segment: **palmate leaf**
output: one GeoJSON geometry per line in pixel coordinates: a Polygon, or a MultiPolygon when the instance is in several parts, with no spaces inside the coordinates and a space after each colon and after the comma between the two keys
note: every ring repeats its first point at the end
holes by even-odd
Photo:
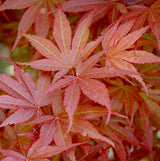
{"type": "MultiPolygon", "coordinates": [[[[110,139],[106,138],[99,133],[94,127],[91,123],[84,119],[91,119],[97,117],[101,117],[106,115],[107,109],[103,108],[105,107],[95,106],[78,106],[75,112],[73,120],[73,124],[71,130],[72,132],[77,133],[77,132],[82,134],[83,135],[87,135],[94,139],[101,140],[106,142],[110,144],[114,147],[114,145],[112,141],[110,139]],[[84,108],[84,112],[83,110],[84,108]]],[[[66,130],[67,130],[69,123],[69,119],[67,122],[66,115],[66,114],[60,115],[59,118],[59,123],[61,123],[61,129],[65,124],[66,130]],[[66,123],[68,122],[68,126],[66,123]]]]}
{"type": "MultiPolygon", "coordinates": [[[[114,148],[114,146],[113,142],[109,139],[101,135],[94,127],[91,123],[86,120],[86,119],[90,119],[100,117],[105,116],[107,112],[107,109],[103,107],[99,106],[78,106],[75,113],[73,120],[71,131],[76,134],[79,130],[84,136],[84,134],[89,136],[93,139],[105,141],[107,144],[111,144],[114,148]]],[[[70,121],[66,112],[64,111],[55,117],[48,115],[39,117],[39,118],[23,125],[38,124],[46,124],[46,123],[54,128],[54,133],[47,136],[51,139],[53,139],[56,144],[56,145],[60,146],[64,145],[68,145],[72,144],[71,133],[68,133],[67,135],[68,128],[70,121]]],[[[69,157],[74,158],[74,153],[70,153],[70,151],[68,151],[67,154],[69,157]]],[[[42,139],[42,143],[44,142],[45,136],[42,139]]],[[[40,135],[46,134],[42,132],[42,134],[40,135]]]]}
{"type": "MultiPolygon", "coordinates": [[[[47,0],[26,0],[17,0],[19,1],[13,0],[6,0],[0,7],[0,11],[11,9],[19,9],[28,8],[23,15],[20,21],[18,28],[18,32],[16,40],[13,46],[12,51],[14,50],[22,36],[21,32],[26,33],[32,25],[34,22],[35,24],[35,30],[37,35],[41,36],[46,37],[48,33],[50,24],[49,17],[49,15],[47,15],[48,12],[55,9],[57,5],[57,2],[50,2],[47,0]]],[[[60,4],[64,2],[64,0],[62,0],[58,2],[60,4]]]]}
{"type": "MultiPolygon", "coordinates": [[[[110,41],[114,43],[111,44],[113,47],[107,52],[106,57],[106,66],[112,66],[116,67],[120,69],[131,71],[137,73],[138,73],[136,69],[131,63],[137,63],[141,64],[146,63],[153,63],[160,62],[160,58],[159,57],[154,55],[151,53],[143,51],[138,50],[128,50],[142,35],[148,28],[147,26],[139,29],[135,31],[128,34],[123,29],[121,26],[123,25],[123,24],[121,25],[120,25],[116,31],[112,33],[112,36],[110,36],[110,41]],[[121,35],[119,31],[123,32],[122,33],[121,35]],[[122,38],[121,36],[122,34],[123,36],[122,38]],[[125,33],[126,35],[123,34],[125,33]],[[119,37],[120,35],[120,38],[117,37],[119,37]],[[128,55],[128,59],[127,57],[128,55]]],[[[132,75],[130,74],[128,75],[138,80],[142,85],[147,93],[148,93],[147,89],[143,80],[140,75],[132,75]]],[[[106,32],[102,41],[102,46],[105,50],[105,48],[110,46],[109,41],[106,35],[109,33],[107,32],[106,32]]],[[[133,21],[129,21],[125,23],[125,24],[131,26],[129,27],[130,29],[133,25],[133,21]]],[[[112,29],[117,28],[117,24],[114,25],[116,26],[111,28],[114,28],[112,29]]]]}
{"type": "MultiPolygon", "coordinates": [[[[154,92],[153,94],[149,94],[148,98],[142,91],[140,94],[140,95],[142,99],[143,99],[145,103],[145,107],[147,108],[151,115],[153,115],[154,118],[160,121],[160,116],[159,118],[160,114],[159,102],[154,99],[158,96],[160,96],[156,94],[156,91],[154,95],[154,92]]],[[[159,98],[158,99],[159,101],[159,98]]]]}
{"type": "Polygon", "coordinates": [[[55,17],[54,29],[53,30],[53,35],[57,44],[59,48],[59,49],[49,40],[39,36],[34,35],[24,34],[24,35],[31,43],[43,56],[47,58],[48,59],[43,59],[31,62],[25,63],[19,63],[17,64],[26,65],[31,65],[31,67],[42,70],[49,71],[58,71],[55,75],[55,81],[62,77],[63,76],[68,73],[71,68],[75,68],[77,63],[78,63],[80,56],[83,60],[84,59],[92,54],[93,50],[97,47],[100,42],[101,38],[99,38],[96,40],[92,42],[92,41],[87,44],[87,42],[89,35],[89,29],[88,29],[91,22],[91,19],[94,11],[87,13],[84,19],[80,21],[74,36],[71,45],[71,28],[67,19],[65,15],[61,10],[57,10],[55,17]]]}
{"type": "Polygon", "coordinates": [[[12,62],[15,68],[15,74],[17,78],[17,80],[14,79],[4,74],[0,75],[1,82],[0,83],[0,88],[9,94],[7,95],[1,95],[0,98],[0,107],[4,108],[15,109],[17,110],[5,120],[1,125],[1,127],[10,124],[14,124],[26,121],[30,119],[33,116],[37,117],[42,114],[40,107],[43,106],[47,105],[51,103],[51,97],[44,96],[43,98],[38,98],[37,102],[33,102],[40,94],[44,92],[46,88],[50,85],[50,75],[41,75],[38,80],[37,85],[37,90],[33,80],[29,73],[24,73],[24,71],[18,66],[12,62]]]}
{"type": "Polygon", "coordinates": [[[131,18],[136,18],[136,23],[135,21],[134,28],[132,29],[136,30],[143,26],[144,26],[145,22],[147,21],[152,33],[156,37],[158,45],[158,48],[160,48],[160,32],[159,27],[160,23],[159,21],[159,17],[160,11],[159,13],[160,5],[160,1],[159,0],[155,1],[150,7],[147,7],[143,5],[136,5],[130,6],[127,8],[131,11],[127,13],[123,16],[124,20],[133,19],[131,18]]]}
{"type": "Polygon", "coordinates": [[[118,156],[121,161],[126,161],[127,156],[126,155],[126,151],[124,146],[119,137],[110,130],[107,128],[106,127],[104,131],[104,129],[100,129],[101,133],[102,133],[107,136],[111,138],[112,138],[112,139],[114,142],[115,146],[115,150],[118,156]]]}
{"type": "Polygon", "coordinates": [[[36,161],[44,160],[42,161],[48,161],[50,160],[46,158],[52,157],[52,156],[57,154],[62,153],[62,152],[74,147],[77,146],[84,144],[85,143],[77,143],[68,145],[56,146],[41,146],[41,142],[42,140],[41,138],[35,142],[29,150],[26,158],[24,155],[23,155],[17,152],[10,150],[6,150],[0,149],[0,152],[4,155],[8,157],[4,160],[7,160],[12,159],[9,161],[13,160],[11,161],[16,161],[16,158],[19,161],[29,160],[33,161],[37,160],[36,161]]]}
{"type": "Polygon", "coordinates": [[[136,134],[136,132],[134,128],[131,128],[131,129],[127,126],[123,125],[122,127],[120,124],[120,123],[125,124],[125,122],[123,119],[122,123],[119,119],[113,118],[113,122],[112,119],[108,125],[109,126],[104,126],[104,124],[103,122],[101,128],[99,128],[99,131],[104,135],[111,138],[114,142],[115,146],[115,150],[118,156],[121,161],[126,161],[130,153],[131,147],[125,145],[131,144],[132,146],[143,147],[138,139],[135,134],[136,134]],[[127,142],[127,144],[124,143],[127,142]],[[128,152],[128,156],[127,154],[128,152]]]}
{"type": "MultiPolygon", "coordinates": [[[[70,121],[70,123],[68,131],[69,132],[72,126],[73,120],[73,116],[78,104],[79,100],[80,93],[79,88],[84,92],[84,94],[88,96],[88,97],[94,101],[99,103],[105,106],[109,109],[110,109],[110,102],[109,98],[108,91],[104,84],[100,82],[93,79],[86,80],[84,79],[78,79],[78,81],[76,77],[74,79],[66,89],[64,102],[64,106],[66,106],[66,110],[68,113],[70,121]],[[99,87],[95,89],[95,82],[98,86],[99,87]],[[77,95],[76,96],[76,91],[79,94],[77,95]],[[103,96],[101,93],[103,90],[103,96]],[[71,88],[72,86],[72,90],[71,92],[71,88]]],[[[111,112],[111,110],[108,115],[108,120],[109,122],[111,112]]],[[[61,81],[60,79],[59,83],[61,81]]],[[[58,85],[58,82],[57,83],[58,85]]]]}
{"type": "MultiPolygon", "coordinates": [[[[70,134],[67,134],[68,124],[69,126],[69,121],[67,115],[67,114],[63,112],[56,116],[56,117],[49,115],[42,116],[37,119],[35,119],[32,121],[28,123],[27,123],[23,125],[39,124],[43,124],[40,131],[40,135],[42,139],[42,145],[47,145],[51,143],[54,139],[54,141],[57,146],[61,146],[68,145],[72,144],[72,140],[70,134]],[[46,131],[48,131],[47,134],[46,136],[46,131]],[[48,128],[49,126],[49,130],[48,128]]],[[[67,154],[69,157],[70,158],[75,158],[74,152],[75,151],[71,150],[67,152],[67,154]]]]}
{"type": "Polygon", "coordinates": [[[113,130],[110,130],[119,137],[134,145],[139,146],[140,144],[139,140],[136,138],[132,132],[118,125],[113,123],[114,124],[110,123],[108,128],[113,130]]]}
{"type": "MultiPolygon", "coordinates": [[[[66,110],[69,116],[70,122],[69,129],[68,127],[68,132],[70,131],[72,126],[73,120],[73,116],[79,102],[80,95],[80,91],[81,91],[88,97],[95,102],[96,102],[104,106],[108,109],[108,116],[106,122],[107,123],[109,122],[111,115],[111,109],[110,100],[108,92],[108,90],[105,85],[101,82],[97,80],[93,79],[94,78],[107,78],[125,75],[126,73],[127,75],[129,71],[122,71],[111,67],[110,70],[104,67],[100,68],[96,68],[96,74],[94,68],[91,68],[99,61],[99,57],[104,53],[103,51],[99,53],[94,55],[88,59],[83,63],[82,63],[80,59],[76,67],[76,76],[67,76],[66,75],[64,79],[61,79],[56,82],[53,81],[50,87],[49,88],[47,93],[50,94],[61,88],[67,87],[65,90],[65,95],[63,104],[66,108],[66,110]],[[93,73],[92,74],[92,69],[93,69],[93,73]]],[[[130,74],[134,74],[132,73],[129,72],[130,74]]]]}
{"type": "Polygon", "coordinates": [[[133,107],[135,103],[138,98],[137,94],[136,93],[138,92],[136,87],[132,85],[126,85],[122,80],[118,79],[110,81],[111,86],[108,88],[111,96],[111,102],[113,111],[118,112],[118,113],[122,110],[123,106],[125,110],[125,114],[128,116],[129,114],[133,114],[134,107],[133,109],[133,107]]]}

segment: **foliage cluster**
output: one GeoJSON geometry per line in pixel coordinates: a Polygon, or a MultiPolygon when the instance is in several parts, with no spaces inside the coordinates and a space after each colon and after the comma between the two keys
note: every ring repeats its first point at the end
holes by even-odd
{"type": "Polygon", "coordinates": [[[160,0],[67,0],[1,0],[0,3],[0,38],[1,44],[11,49],[10,57],[6,58],[5,53],[1,52],[1,60],[10,63],[14,68],[14,75],[10,76],[4,73],[0,73],[0,160],[5,161],[69,161],[103,161],[115,160],[126,161],[136,161],[146,158],[152,161],[160,161],[160,155],[160,67],[160,0]]]}

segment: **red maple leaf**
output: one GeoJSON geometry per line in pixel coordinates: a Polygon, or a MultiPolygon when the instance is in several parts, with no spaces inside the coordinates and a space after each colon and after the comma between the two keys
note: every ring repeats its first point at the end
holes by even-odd
{"type": "Polygon", "coordinates": [[[31,65],[33,68],[42,70],[47,71],[58,71],[54,77],[54,81],[58,79],[70,71],[70,69],[75,68],[76,65],[80,57],[84,60],[86,58],[91,54],[98,45],[100,42],[101,38],[97,39],[96,41],[92,41],[88,43],[87,43],[89,35],[89,27],[93,13],[93,12],[87,14],[85,18],[80,22],[75,33],[71,45],[71,28],[65,14],[60,10],[58,10],[55,16],[55,20],[53,32],[53,37],[54,37],[59,48],[59,49],[49,40],[39,36],[33,35],[29,35],[23,34],[39,52],[46,58],[44,59],[26,63],[20,63],[18,64],[27,65],[31,65]]]}
{"type": "Polygon", "coordinates": [[[159,50],[160,48],[160,22],[159,18],[160,12],[160,1],[158,0],[157,0],[149,7],[148,7],[144,5],[135,5],[127,7],[127,9],[130,11],[122,16],[124,16],[123,19],[126,20],[136,19],[135,23],[132,30],[136,30],[142,27],[147,22],[151,31],[156,38],[157,40],[159,50]]]}
{"type": "Polygon", "coordinates": [[[67,87],[65,90],[65,95],[63,103],[68,114],[69,115],[70,123],[68,130],[69,132],[72,126],[74,113],[77,107],[80,97],[81,91],[88,97],[92,100],[104,106],[108,109],[108,117],[106,121],[106,123],[108,123],[110,119],[111,115],[111,108],[108,90],[105,85],[101,82],[93,78],[110,78],[127,74],[134,74],[131,72],[117,69],[113,67],[108,68],[104,67],[99,67],[101,68],[94,67],[97,62],[99,61],[99,57],[103,55],[103,51],[99,53],[94,55],[88,59],[83,63],[79,58],[79,60],[78,64],[77,64],[75,73],[71,73],[74,75],[68,75],[64,76],[64,79],[61,79],[57,81],[58,82],[53,81],[47,92],[48,94],[65,87],[67,87]]]}
{"type": "Polygon", "coordinates": [[[113,22],[120,16],[119,12],[123,14],[123,19],[126,20],[130,20],[136,18],[136,21],[134,25],[133,30],[136,30],[144,26],[145,22],[147,21],[150,28],[152,32],[156,38],[158,43],[158,47],[160,48],[160,31],[159,27],[160,23],[159,19],[160,9],[160,2],[159,0],[155,1],[152,5],[152,1],[151,2],[151,6],[149,7],[143,4],[148,4],[146,3],[150,1],[145,2],[147,1],[133,0],[135,1],[126,0],[121,3],[119,1],[105,0],[71,0],[66,2],[65,2],[62,7],[63,11],[68,12],[77,12],[88,11],[97,8],[97,9],[93,17],[94,17],[93,21],[96,21],[103,17],[107,14],[111,24],[113,22]],[[127,7],[123,4],[129,5],[131,5],[127,7]],[[141,4],[137,5],[135,4],[137,3],[141,3],[141,4]]]}
{"type": "Polygon", "coordinates": [[[7,93],[9,94],[7,95],[1,95],[0,98],[0,107],[3,108],[8,109],[12,109],[16,110],[13,114],[8,117],[0,126],[5,126],[9,124],[14,124],[26,121],[30,119],[33,116],[37,117],[42,115],[43,111],[41,109],[42,106],[45,106],[51,103],[51,97],[45,97],[41,98],[35,102],[33,103],[34,100],[42,93],[47,89],[50,84],[50,76],[46,74],[39,77],[37,84],[37,89],[34,82],[34,81],[27,71],[25,74],[24,72],[21,68],[13,63],[15,69],[15,73],[17,80],[14,79],[4,74],[0,74],[0,88],[7,93]]]}
{"type": "Polygon", "coordinates": [[[53,11],[55,10],[57,5],[60,4],[61,4],[65,1],[64,0],[60,0],[59,2],[54,1],[42,0],[6,0],[0,7],[0,11],[11,9],[21,9],[28,8],[23,15],[18,27],[18,34],[15,42],[13,46],[12,50],[14,50],[17,44],[22,37],[22,36],[21,32],[26,33],[32,25],[34,22],[35,24],[35,28],[36,34],[41,36],[46,37],[48,33],[50,24],[49,15],[47,15],[49,11],[53,11]]]}
{"type": "MultiPolygon", "coordinates": [[[[54,113],[56,116],[49,115],[43,116],[23,125],[38,124],[42,124],[40,136],[43,137],[42,145],[44,145],[47,143],[51,143],[53,139],[55,143],[58,146],[73,144],[72,143],[71,133],[67,133],[68,127],[70,123],[67,113],[65,112],[63,107],[58,107],[61,108],[61,112],[59,112],[59,114],[54,113]],[[54,129],[54,133],[52,130],[52,133],[50,129],[54,129]],[[46,132],[47,129],[47,134],[46,132]]],[[[83,136],[88,136],[93,139],[97,140],[101,140],[114,147],[113,141],[108,138],[103,136],[102,136],[94,126],[93,124],[86,120],[89,119],[93,119],[99,117],[106,116],[107,110],[106,108],[99,106],[79,105],[81,106],[78,106],[75,112],[73,120],[73,124],[71,130],[72,133],[79,133],[83,136]]],[[[70,158],[75,158],[74,153],[73,151],[66,152],[70,158]]],[[[55,104],[51,106],[54,112],[55,111],[57,107],[55,104]]],[[[62,100],[57,101],[61,103],[62,100]]],[[[56,100],[53,100],[53,102],[56,102],[56,100]]],[[[56,104],[59,105],[59,104],[60,103],[56,104]]]]}
{"type": "Polygon", "coordinates": [[[100,132],[104,135],[111,138],[114,142],[115,146],[115,150],[118,156],[121,161],[126,161],[127,159],[127,153],[130,153],[128,148],[129,148],[125,142],[132,144],[133,146],[142,147],[144,148],[143,145],[141,145],[139,141],[135,135],[134,133],[136,129],[135,129],[132,127],[128,127],[128,123],[125,121],[115,117],[112,122],[112,119],[108,125],[109,126],[104,126],[103,123],[99,129],[100,132]],[[126,141],[124,142],[122,142],[121,138],[122,139],[126,141]],[[122,126],[119,125],[120,123],[124,125],[122,126]]]}
{"type": "Polygon", "coordinates": [[[67,150],[76,146],[82,145],[84,143],[77,143],[68,145],[56,146],[42,146],[41,143],[42,141],[42,137],[35,142],[34,143],[29,150],[27,154],[27,156],[25,156],[22,154],[18,152],[10,150],[4,150],[0,148],[0,152],[5,156],[6,156],[6,158],[2,160],[9,161],[40,161],[49,161],[51,160],[46,158],[48,158],[63,152],[67,150]]]}
{"type": "Polygon", "coordinates": [[[83,64],[81,61],[88,57],[99,43],[101,37],[96,41],[91,42],[86,45],[88,39],[89,33],[88,27],[89,27],[91,20],[94,11],[87,13],[87,16],[82,19],[78,26],[72,41],[72,47],[70,50],[71,36],[71,29],[69,23],[66,18],[65,14],[59,9],[55,17],[55,22],[54,26],[53,35],[55,38],[56,42],[61,50],[61,53],[55,45],[48,40],[38,36],[32,35],[25,35],[29,40],[34,47],[46,57],[49,59],[43,59],[27,63],[20,63],[18,64],[30,65],[34,68],[44,70],[55,71],[60,70],[55,76],[49,91],[51,93],[57,89],[60,89],[66,87],[65,93],[64,102],[63,102],[70,119],[70,125],[69,129],[71,128],[73,116],[79,101],[81,90],[87,96],[94,101],[98,103],[107,107],[109,109],[107,122],[109,121],[111,113],[110,101],[109,98],[108,91],[104,84],[92,78],[100,78],[120,76],[125,75],[127,71],[123,71],[113,68],[91,68],[99,61],[99,57],[103,55],[104,51],[97,54],[93,56],[88,59],[83,64]],[[61,78],[61,77],[65,75],[65,78],[58,81],[58,82],[54,83],[57,79],[61,78]],[[66,75],[70,71],[71,68],[72,75],[66,75]],[[74,74],[74,69],[76,71],[74,74]]]}
{"type": "MultiPolygon", "coordinates": [[[[102,46],[104,50],[105,49],[109,47],[111,47],[106,54],[106,66],[113,66],[120,69],[131,71],[137,73],[138,73],[136,68],[131,64],[134,63],[140,64],[149,63],[153,63],[160,62],[160,57],[148,52],[140,50],[134,50],[130,49],[133,44],[142,36],[142,34],[146,32],[149,26],[143,27],[133,32],[129,33],[130,30],[134,24],[135,21],[132,20],[124,23],[122,24],[118,27],[120,19],[117,23],[108,30],[106,32],[104,35],[102,42],[102,46]]],[[[142,85],[148,94],[147,89],[143,80],[141,76],[139,75],[129,75],[132,77],[138,80],[142,85]]]]}
{"type": "Polygon", "coordinates": [[[93,16],[93,18],[92,22],[98,21],[98,20],[102,18],[107,14],[111,24],[113,22],[120,16],[120,13],[126,13],[127,11],[126,6],[122,3],[118,1],[106,0],[71,0],[66,2],[65,2],[62,7],[62,10],[66,12],[81,12],[88,11],[92,10],[96,8],[96,10],[93,16]]]}

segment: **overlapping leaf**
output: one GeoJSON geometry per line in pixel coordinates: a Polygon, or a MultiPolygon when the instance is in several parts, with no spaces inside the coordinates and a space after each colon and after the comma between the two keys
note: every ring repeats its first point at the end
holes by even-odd
{"type": "Polygon", "coordinates": [[[7,108],[11,109],[15,109],[16,111],[3,122],[0,126],[5,126],[8,124],[14,124],[28,120],[34,115],[37,117],[43,114],[40,108],[42,106],[43,106],[47,105],[51,103],[51,97],[47,97],[40,98],[37,102],[33,102],[40,94],[44,92],[46,88],[50,85],[50,76],[48,75],[41,75],[37,83],[37,90],[33,80],[29,73],[24,73],[24,71],[19,67],[13,63],[13,64],[15,68],[15,74],[17,78],[17,80],[14,79],[4,74],[0,74],[0,88],[5,91],[9,95],[1,95],[0,98],[0,107],[7,109],[7,108]]]}
{"type": "Polygon", "coordinates": [[[88,12],[81,17],[79,13],[73,18],[71,14],[64,14],[60,9],[56,10],[53,26],[53,37],[55,40],[55,44],[45,38],[48,32],[50,22],[53,19],[52,14],[48,14],[48,10],[54,12],[56,5],[65,1],[39,0],[7,0],[1,5],[0,10],[27,8],[19,25],[17,41],[16,40],[14,48],[23,34],[44,58],[39,60],[20,64],[25,65],[30,65],[31,67],[45,71],[38,79],[33,80],[29,74],[24,72],[20,67],[11,62],[14,66],[16,79],[10,77],[4,74],[0,74],[0,88],[5,95],[0,94],[0,106],[4,109],[1,120],[5,120],[0,126],[7,126],[1,129],[1,144],[0,152],[6,157],[1,160],[8,161],[20,161],[25,160],[38,161],[61,160],[61,159],[75,161],[76,159],[89,160],[109,160],[109,151],[112,147],[115,160],[127,161],[132,160],[139,160],[146,156],[150,156],[150,160],[159,160],[159,143],[158,132],[160,124],[160,112],[159,107],[160,103],[159,81],[159,65],[154,64],[146,65],[141,64],[160,62],[155,42],[151,49],[147,50],[149,41],[154,41],[150,36],[150,30],[157,39],[159,45],[159,0],[150,0],[146,1],[134,0],[115,1],[109,0],[70,0],[62,6],[62,10],[69,12],[94,11],[88,12]],[[24,145],[29,149],[24,150],[25,156],[21,154],[21,148],[24,148],[18,136],[19,147],[17,148],[18,144],[11,143],[8,150],[2,150],[8,148],[8,144],[5,139],[9,136],[16,137],[16,132],[13,136],[8,129],[8,124],[18,124],[11,129],[18,129],[22,122],[25,122],[22,126],[25,130],[20,132],[20,136],[25,136],[29,138],[24,145]],[[148,87],[148,97],[143,91],[136,82],[132,83],[125,75],[135,78],[141,83],[147,93],[148,87]],[[25,34],[34,22],[36,35],[25,34]],[[109,16],[94,24],[90,33],[89,28],[91,23],[98,20],[105,15],[109,16]],[[50,77],[46,71],[53,71],[53,80],[50,85],[50,77]],[[84,141],[87,140],[87,145],[77,144],[72,143],[84,141]],[[149,75],[149,79],[144,76],[145,84],[140,73],[149,75]],[[80,18],[78,25],[74,26],[76,18],[80,18]],[[82,145],[79,153],[79,148],[73,149],[75,145],[82,145]],[[91,40],[99,34],[102,35],[93,41],[91,40]],[[102,39],[102,52],[99,45],[102,39]],[[119,20],[117,19],[121,14],[125,14],[119,20]],[[121,76],[125,81],[118,78],[112,78],[121,76]],[[32,117],[32,121],[25,123],[32,117]],[[145,5],[132,5],[137,3],[145,5]],[[140,64],[135,67],[133,63],[140,64]],[[95,54],[92,52],[97,48],[95,54]],[[154,54],[147,52],[151,50],[154,54]],[[16,152],[11,150],[16,148],[16,152]],[[31,130],[27,129],[31,126],[31,130]],[[56,156],[51,159],[54,154],[56,156]],[[146,35],[143,34],[148,31],[146,35]]]}
{"type": "Polygon", "coordinates": [[[127,144],[125,144],[125,140],[127,143],[131,143],[134,146],[141,147],[140,142],[134,133],[135,129],[129,129],[129,127],[125,126],[127,121],[121,120],[114,118],[109,124],[107,127],[103,125],[103,124],[101,121],[102,125],[100,129],[99,127],[100,132],[106,136],[112,138],[112,139],[114,142],[115,146],[115,150],[117,154],[119,159],[122,161],[126,161],[127,159],[127,154],[130,147],[127,147],[127,144]],[[121,123],[124,125],[119,125],[119,123],[121,123]]]}
{"type": "Polygon", "coordinates": [[[65,87],[68,86],[65,91],[65,95],[63,103],[69,116],[70,122],[69,130],[71,129],[73,121],[73,116],[78,104],[80,97],[80,91],[81,91],[88,97],[92,100],[102,105],[107,107],[108,111],[108,116],[106,122],[107,123],[109,122],[111,115],[111,109],[110,100],[108,92],[108,90],[105,85],[101,82],[97,80],[93,79],[94,78],[110,78],[123,75],[130,74],[126,71],[117,69],[112,67],[108,69],[105,67],[98,68],[94,67],[93,66],[99,61],[99,57],[104,53],[103,51],[99,53],[94,55],[88,59],[83,63],[79,60],[79,61],[76,67],[76,71],[75,76],[71,76],[69,75],[64,77],[66,78],[62,79],[61,79],[56,82],[53,81],[47,93],[51,93],[57,90],[65,87]]]}
{"type": "MultiPolygon", "coordinates": [[[[75,113],[73,120],[73,125],[71,129],[72,132],[77,133],[79,130],[82,135],[89,135],[91,138],[105,141],[113,146],[115,146],[114,145],[111,140],[108,139],[102,136],[101,135],[94,127],[91,123],[86,120],[87,119],[92,119],[92,118],[105,116],[107,112],[107,109],[103,107],[99,106],[89,106],[85,105],[87,106],[78,106],[75,113]]],[[[40,122],[40,119],[36,119],[24,125],[33,124],[41,124],[41,123],[49,121],[51,123],[55,122],[54,123],[55,131],[53,135],[53,136],[51,135],[50,137],[53,137],[55,142],[56,142],[56,145],[67,145],[71,143],[71,139],[69,135],[68,133],[67,135],[67,130],[70,122],[66,113],[67,112],[63,112],[60,114],[55,118],[51,116],[42,116],[40,122]]]]}
{"type": "Polygon", "coordinates": [[[115,80],[114,80],[110,82],[113,85],[109,87],[110,94],[112,98],[111,101],[113,111],[118,112],[118,113],[122,110],[123,106],[125,109],[125,113],[127,116],[132,113],[133,115],[134,105],[135,103],[138,98],[137,93],[136,95],[137,91],[137,88],[132,85],[125,85],[122,80],[119,79],[115,80]]]}
{"type": "Polygon", "coordinates": [[[41,146],[41,143],[42,139],[40,139],[36,141],[29,150],[27,156],[28,157],[26,157],[20,153],[10,150],[6,150],[0,149],[0,151],[5,157],[6,155],[5,161],[18,161],[16,160],[21,161],[27,160],[36,161],[34,160],[41,161],[49,161],[49,159],[46,159],[53,156],[54,155],[56,155],[65,151],[76,146],[82,145],[84,143],[77,143],[68,145],[60,146],[41,146]]]}
{"type": "Polygon", "coordinates": [[[159,102],[160,104],[159,100],[159,96],[160,98],[159,94],[156,94],[156,91],[152,90],[154,91],[150,91],[154,93],[150,93],[148,97],[142,92],[141,91],[140,95],[145,102],[145,104],[144,104],[146,108],[147,108],[151,115],[153,115],[155,119],[160,120],[160,116],[159,118],[160,114],[160,110],[159,105],[160,107],[159,102]]]}
{"type": "Polygon", "coordinates": [[[31,65],[31,67],[42,70],[49,71],[60,71],[58,72],[57,72],[54,78],[56,80],[58,79],[67,73],[71,68],[75,68],[75,66],[77,63],[80,57],[85,58],[91,54],[100,42],[100,38],[87,44],[87,42],[89,35],[89,31],[88,27],[89,27],[93,12],[89,13],[80,23],[77,28],[71,45],[71,28],[65,14],[60,10],[58,10],[55,16],[55,21],[54,26],[53,35],[60,49],[60,50],[49,40],[43,38],[35,35],[24,35],[31,43],[43,56],[47,58],[48,59],[43,59],[27,63],[21,63],[19,64],[27,65],[31,65]]]}
{"type": "Polygon", "coordinates": [[[110,15],[107,17],[111,18],[111,22],[112,22],[121,14],[118,12],[125,13],[127,12],[126,6],[119,2],[114,1],[116,2],[112,3],[112,0],[71,0],[66,2],[65,2],[62,7],[63,11],[68,12],[82,12],[92,10],[96,8],[96,11],[93,16],[94,18],[92,22],[98,21],[98,20],[102,18],[107,14],[110,15]]]}
{"type": "MultiPolygon", "coordinates": [[[[0,11],[11,9],[21,9],[28,8],[22,17],[18,27],[18,34],[12,50],[14,50],[22,36],[21,32],[26,33],[32,25],[34,22],[35,24],[35,28],[36,34],[41,36],[46,37],[48,33],[50,24],[49,17],[47,14],[48,12],[53,10],[56,8],[57,4],[57,2],[50,2],[46,0],[17,0],[19,1],[13,0],[6,0],[0,7],[0,11]]],[[[64,2],[64,0],[59,1],[59,5],[60,4],[64,2]]]]}
{"type": "MultiPolygon", "coordinates": [[[[160,62],[160,58],[159,57],[154,55],[151,53],[145,51],[137,50],[129,50],[134,43],[142,36],[142,34],[146,32],[148,28],[148,26],[141,28],[133,32],[129,33],[128,33],[134,23],[134,21],[130,21],[126,22],[118,27],[117,24],[118,26],[119,20],[111,29],[106,32],[102,41],[102,46],[105,50],[106,47],[114,46],[106,53],[106,66],[112,66],[116,67],[120,69],[131,71],[136,73],[137,72],[136,68],[130,63],[139,63],[137,64],[151,63],[160,62]],[[112,36],[108,37],[107,36],[113,29],[114,31],[112,34],[112,36]],[[128,26],[127,33],[125,26],[128,26]]],[[[142,85],[147,93],[147,89],[143,80],[140,75],[129,75],[132,77],[138,80],[142,85]]]]}
{"type": "Polygon", "coordinates": [[[160,8],[160,1],[159,0],[155,1],[150,7],[147,7],[143,5],[134,5],[127,8],[131,11],[127,13],[124,16],[125,21],[127,19],[137,18],[136,19],[136,20],[133,30],[139,29],[140,27],[144,26],[145,22],[147,21],[152,33],[156,37],[158,45],[158,48],[160,48],[160,28],[159,30],[160,23],[159,18],[160,10],[159,12],[160,8]]]}

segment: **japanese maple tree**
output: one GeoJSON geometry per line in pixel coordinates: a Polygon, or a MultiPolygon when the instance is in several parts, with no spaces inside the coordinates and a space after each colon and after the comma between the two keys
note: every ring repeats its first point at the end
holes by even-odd
{"type": "Polygon", "coordinates": [[[55,0],[0,0],[0,21],[2,24],[0,27],[0,45],[7,46],[11,49],[10,55],[6,55],[4,50],[0,51],[1,69],[4,63],[13,68],[12,75],[6,74],[4,69],[0,75],[0,159],[3,161],[56,161],[66,160],[77,161],[111,160],[118,161],[128,161],[146,159],[153,161],[159,161],[160,131],[160,34],[159,26],[160,22],[160,0],[148,0],[144,1],[138,0],[55,0]]]}

